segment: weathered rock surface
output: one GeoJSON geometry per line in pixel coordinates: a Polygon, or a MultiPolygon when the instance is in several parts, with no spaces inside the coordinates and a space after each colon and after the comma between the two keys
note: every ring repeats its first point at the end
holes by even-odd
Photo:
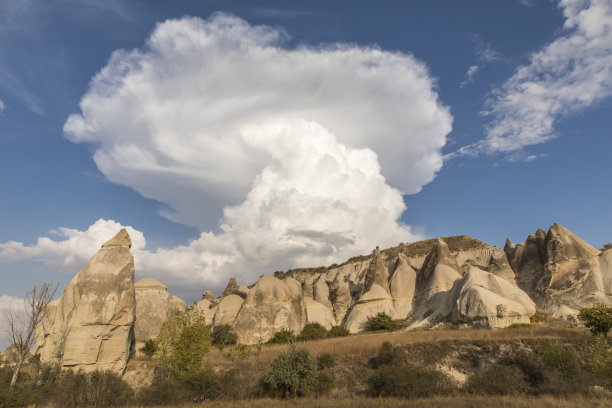
{"type": "Polygon", "coordinates": [[[270,275],[263,275],[250,290],[234,322],[234,328],[239,337],[239,341],[246,344],[256,344],[260,338],[266,340],[272,337],[274,333],[285,328],[298,333],[302,330],[306,320],[305,315],[301,284],[293,278],[288,277],[283,280],[278,279],[270,275]]]}
{"type": "Polygon", "coordinates": [[[213,325],[233,324],[234,321],[244,301],[242,297],[235,294],[230,294],[222,299],[217,308],[216,313],[213,320],[213,325]]]}
{"type": "Polygon", "coordinates": [[[331,327],[336,325],[335,318],[334,320],[333,314],[330,309],[321,303],[309,297],[304,297],[304,302],[306,318],[306,323],[318,323],[325,327],[328,331],[331,327]]]}
{"type": "Polygon", "coordinates": [[[145,278],[135,283],[135,288],[136,316],[134,324],[134,333],[137,344],[136,349],[140,349],[140,344],[146,342],[147,340],[156,338],[162,325],[166,319],[169,311],[171,307],[170,302],[170,296],[167,291],[167,287],[160,282],[152,278],[145,278]]]}
{"type": "Polygon", "coordinates": [[[117,235],[105,243],[102,247],[79,273],[75,276],[65,289],[62,297],[51,303],[41,323],[37,329],[37,351],[40,355],[42,362],[58,363],[63,367],[86,370],[111,370],[117,373],[123,373],[134,344],[133,326],[135,317],[134,263],[130,252],[131,242],[127,231],[122,229],[117,235]]]}
{"type": "Polygon", "coordinates": [[[530,318],[535,312],[535,303],[529,298],[527,294],[511,283],[491,273],[472,267],[467,274],[456,282],[449,295],[450,305],[452,311],[451,322],[456,323],[468,323],[473,326],[489,328],[505,327],[517,323],[530,323],[530,318]]]}
{"type": "Polygon", "coordinates": [[[606,283],[609,276],[608,256],[585,242],[567,229],[556,223],[546,232],[541,229],[529,236],[525,242],[515,245],[507,241],[505,251],[515,274],[517,283],[534,301],[539,312],[562,318],[574,318],[581,308],[591,306],[598,302],[611,302],[612,300],[606,293],[606,283]]]}

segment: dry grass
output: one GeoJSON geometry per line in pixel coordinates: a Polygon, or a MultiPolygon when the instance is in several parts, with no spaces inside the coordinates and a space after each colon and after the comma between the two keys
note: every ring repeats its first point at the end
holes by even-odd
{"type": "MultiPolygon", "coordinates": [[[[383,407],[387,408],[412,407],[427,408],[452,406],[454,408],[471,408],[490,407],[513,408],[525,407],[548,408],[571,408],[575,407],[588,408],[602,408],[610,406],[609,396],[590,398],[578,396],[567,399],[563,399],[550,396],[534,397],[523,396],[513,397],[486,397],[456,396],[452,397],[438,397],[423,399],[409,400],[389,398],[356,398],[334,399],[329,398],[289,400],[255,399],[240,401],[210,401],[197,405],[203,408],[303,408],[366,408],[383,407]]],[[[181,407],[193,407],[193,404],[186,404],[181,407]]]]}

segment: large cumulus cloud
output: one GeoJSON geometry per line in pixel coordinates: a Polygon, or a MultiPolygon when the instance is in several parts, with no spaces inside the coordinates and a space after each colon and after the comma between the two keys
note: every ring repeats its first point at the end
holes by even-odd
{"type": "MultiPolygon", "coordinates": [[[[69,116],[64,129],[70,141],[95,145],[94,159],[101,172],[111,181],[122,184],[166,205],[159,213],[178,222],[198,227],[202,235],[186,245],[167,249],[134,248],[139,270],[169,283],[221,287],[230,274],[250,282],[260,274],[287,267],[326,264],[371,250],[376,245],[387,246],[418,238],[400,220],[405,207],[401,194],[416,193],[433,178],[442,165],[441,150],[451,129],[452,118],[437,96],[434,82],[424,65],[408,54],[349,44],[293,45],[285,31],[267,26],[253,26],[236,16],[218,13],[206,20],[188,17],[159,23],[142,49],[114,51],[108,63],[94,78],[80,103],[81,113],[69,116]]],[[[9,257],[11,248],[4,245],[0,257],[9,257]]],[[[21,252],[36,248],[18,247],[21,252]]]]}

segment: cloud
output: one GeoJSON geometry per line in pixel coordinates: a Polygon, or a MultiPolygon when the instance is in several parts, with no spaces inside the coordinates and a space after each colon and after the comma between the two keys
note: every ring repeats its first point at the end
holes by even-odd
{"type": "MultiPolygon", "coordinates": [[[[165,217],[200,228],[200,237],[175,248],[145,248],[145,237],[140,234],[133,250],[138,276],[154,276],[172,287],[194,294],[206,289],[221,289],[230,275],[250,284],[261,274],[291,267],[325,265],[370,251],[377,245],[388,246],[421,238],[399,220],[405,209],[402,194],[415,193],[434,178],[442,163],[441,152],[453,122],[447,108],[439,102],[434,81],[423,64],[407,54],[345,44],[288,46],[289,34],[278,28],[251,25],[236,16],[218,13],[206,20],[188,17],[159,24],[142,49],[114,51],[107,65],[94,77],[80,104],[81,113],[69,116],[64,127],[66,136],[75,143],[88,143],[95,147],[94,159],[101,172],[112,182],[122,184],[166,205],[160,211],[165,217]]],[[[42,259],[57,270],[76,273],[76,260],[83,263],[121,226],[113,221],[99,220],[85,231],[59,229],[65,240],[55,241],[43,237],[33,246],[12,242],[0,244],[0,260],[42,259]]]]}
{"type": "Polygon", "coordinates": [[[90,89],[80,102],[82,113],[70,116],[64,127],[67,137],[74,142],[85,142],[98,146],[94,156],[97,166],[111,181],[132,187],[146,197],[155,199],[167,205],[163,212],[168,218],[206,230],[215,228],[225,206],[239,204],[249,192],[256,177],[266,166],[271,156],[269,143],[255,145],[245,138],[241,129],[264,122],[296,118],[318,123],[349,148],[371,148],[378,156],[383,176],[404,193],[415,193],[434,178],[443,163],[440,151],[451,128],[451,115],[438,101],[433,82],[425,66],[409,55],[384,51],[376,48],[339,44],[287,48],[288,34],[277,28],[250,25],[245,21],[227,14],[216,14],[207,20],[188,18],[167,21],[158,25],[143,49],[114,52],[108,64],[92,81],[90,89]]]}
{"type": "Polygon", "coordinates": [[[473,65],[468,68],[468,69],[465,75],[465,80],[460,84],[461,88],[474,81],[474,77],[479,68],[479,66],[477,65],[473,65]]]}
{"type": "Polygon", "coordinates": [[[475,60],[476,64],[470,66],[466,72],[464,81],[459,85],[462,88],[473,82],[476,74],[483,67],[492,63],[505,60],[504,56],[500,53],[494,50],[491,45],[486,42],[478,35],[473,35],[472,39],[474,46],[475,60]]]}
{"type": "Polygon", "coordinates": [[[0,295],[0,351],[4,350],[11,342],[10,342],[8,334],[8,326],[6,318],[9,311],[14,313],[18,317],[25,312],[25,306],[24,299],[2,294],[4,295],[0,295]]]}
{"type": "Polygon", "coordinates": [[[5,105],[3,101],[0,98],[0,113],[5,109],[5,105]]]}
{"type": "Polygon", "coordinates": [[[543,143],[555,137],[554,126],[559,120],[593,106],[612,95],[612,4],[607,0],[560,0],[559,4],[565,17],[565,28],[567,32],[539,51],[531,55],[529,64],[518,68],[512,77],[492,93],[486,104],[485,113],[493,118],[486,130],[486,138],[472,145],[466,146],[448,156],[504,153],[508,154],[522,149],[527,146],[543,143]]]}

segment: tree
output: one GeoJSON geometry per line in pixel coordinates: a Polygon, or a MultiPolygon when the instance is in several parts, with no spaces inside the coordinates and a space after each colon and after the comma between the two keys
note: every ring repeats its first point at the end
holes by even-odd
{"type": "Polygon", "coordinates": [[[160,329],[157,341],[162,363],[173,372],[173,374],[179,378],[187,378],[197,373],[203,366],[203,358],[209,350],[211,343],[211,337],[210,330],[206,324],[203,311],[193,307],[183,311],[176,309],[172,311],[160,329]]]}
{"type": "Polygon", "coordinates": [[[586,327],[588,327],[593,335],[601,334],[605,337],[612,328],[612,306],[604,303],[597,303],[594,307],[581,309],[578,316],[580,320],[584,322],[586,327]]]}
{"type": "Polygon", "coordinates": [[[8,327],[8,333],[11,344],[14,350],[15,360],[15,367],[11,381],[10,388],[14,387],[21,367],[25,359],[35,342],[35,329],[41,321],[46,311],[56,292],[58,285],[53,288],[50,283],[45,282],[39,285],[35,284],[31,289],[26,290],[24,301],[24,311],[18,312],[10,308],[5,316],[8,327]]]}
{"type": "Polygon", "coordinates": [[[293,344],[287,352],[281,353],[273,360],[268,370],[264,376],[263,381],[267,388],[275,394],[279,395],[284,398],[290,397],[294,398],[308,395],[316,390],[318,383],[318,376],[317,361],[306,348],[297,349],[293,344]]]}

